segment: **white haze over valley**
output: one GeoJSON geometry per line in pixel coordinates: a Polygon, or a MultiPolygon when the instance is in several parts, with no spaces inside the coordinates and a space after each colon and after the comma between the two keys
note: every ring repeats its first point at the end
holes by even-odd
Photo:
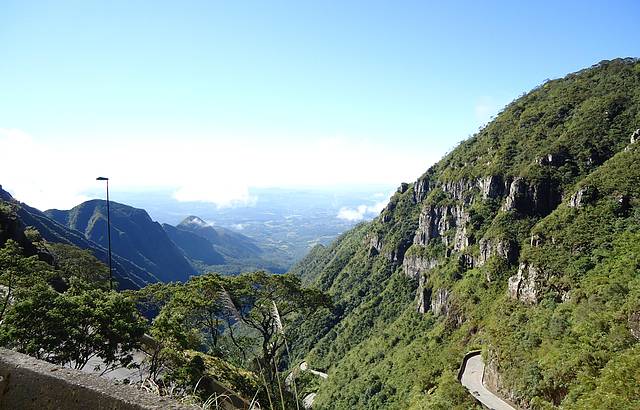
{"type": "Polygon", "coordinates": [[[388,197],[383,201],[381,201],[373,205],[367,205],[363,204],[358,206],[354,208],[344,207],[340,208],[337,217],[340,219],[342,219],[355,222],[364,220],[368,217],[373,217],[380,213],[387,203],[388,197]]]}
{"type": "MultiPolygon", "coordinates": [[[[89,136],[83,141],[41,137],[18,129],[0,128],[0,152],[15,154],[4,156],[0,172],[0,184],[18,199],[40,209],[67,209],[93,197],[103,197],[104,186],[94,179],[98,176],[109,177],[112,191],[142,192],[170,188],[174,199],[183,202],[197,202],[210,203],[218,207],[252,206],[257,198],[249,192],[251,188],[288,187],[301,187],[326,190],[334,186],[358,186],[373,184],[397,186],[404,181],[413,181],[441,156],[441,152],[426,152],[396,147],[392,143],[340,137],[280,141],[276,140],[237,137],[197,138],[178,137],[130,138],[97,138],[89,136]]],[[[386,203],[389,195],[383,194],[375,205],[368,204],[341,208],[337,215],[341,220],[358,221],[378,213],[386,203]]]]}

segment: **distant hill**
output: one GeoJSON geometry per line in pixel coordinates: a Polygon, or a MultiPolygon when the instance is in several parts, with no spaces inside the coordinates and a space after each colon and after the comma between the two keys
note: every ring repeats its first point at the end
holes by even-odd
{"type": "MultiPolygon", "coordinates": [[[[197,272],[178,248],[171,240],[161,225],[150,218],[146,211],[111,201],[110,205],[112,249],[113,253],[137,265],[151,273],[161,281],[183,281],[197,272]]],[[[89,200],[69,210],[49,210],[45,212],[47,216],[68,228],[79,231],[85,238],[107,248],[107,225],[106,202],[102,200],[89,200]]]]}
{"type": "Polygon", "coordinates": [[[196,216],[188,216],[176,227],[181,230],[191,232],[208,240],[219,252],[228,257],[233,258],[247,258],[260,256],[263,252],[254,240],[246,236],[222,227],[215,227],[196,216]]]}
{"type": "MultiPolygon", "coordinates": [[[[17,232],[25,227],[32,226],[38,230],[42,238],[50,242],[64,243],[91,250],[96,257],[106,263],[108,259],[108,253],[105,247],[85,237],[78,231],[71,229],[52,219],[42,212],[16,200],[0,186],[0,201],[17,207],[16,213],[17,220],[3,223],[4,228],[17,232]]],[[[146,271],[141,267],[114,253],[113,260],[114,277],[118,282],[120,288],[127,289],[138,288],[160,280],[155,275],[146,271]]]]}
{"type": "Polygon", "coordinates": [[[164,224],[163,227],[169,237],[181,250],[199,272],[215,271],[225,274],[236,274],[241,272],[262,269],[277,273],[283,273],[286,269],[286,263],[275,258],[273,252],[267,253],[259,246],[255,240],[232,230],[213,225],[196,216],[189,216],[176,226],[164,224]]]}
{"type": "Polygon", "coordinates": [[[226,263],[223,255],[216,251],[209,240],[201,236],[186,230],[167,224],[161,225],[169,237],[184,253],[190,260],[197,261],[207,265],[218,265],[226,263]]]}

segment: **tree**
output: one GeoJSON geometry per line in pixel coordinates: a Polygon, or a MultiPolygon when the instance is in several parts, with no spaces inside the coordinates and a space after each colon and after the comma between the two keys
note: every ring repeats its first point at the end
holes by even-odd
{"type": "Polygon", "coordinates": [[[47,243],[46,247],[54,255],[54,263],[59,273],[66,284],[71,285],[80,286],[80,282],[87,286],[94,288],[109,289],[109,276],[108,267],[94,256],[89,250],[84,250],[74,246],[60,243],[47,243]]]}
{"type": "Polygon", "coordinates": [[[219,340],[224,330],[225,322],[225,309],[221,297],[221,293],[224,288],[222,278],[216,274],[206,274],[201,276],[193,277],[181,287],[177,288],[173,298],[169,303],[169,308],[182,313],[184,325],[188,328],[198,329],[203,335],[210,352],[215,355],[219,353],[219,340]]]}
{"type": "Polygon", "coordinates": [[[6,242],[4,247],[0,249],[0,324],[3,321],[5,313],[11,301],[16,288],[32,285],[36,283],[44,283],[52,277],[53,273],[50,266],[45,263],[38,260],[37,256],[24,257],[21,248],[16,241],[10,239],[6,242]]]}
{"type": "Polygon", "coordinates": [[[46,283],[38,283],[31,287],[18,289],[15,301],[8,310],[0,332],[0,342],[14,349],[57,364],[66,365],[79,369],[83,368],[92,357],[100,357],[106,365],[104,372],[116,366],[126,366],[132,362],[131,351],[139,347],[139,341],[145,331],[146,323],[138,313],[133,301],[118,293],[99,290],[72,289],[63,293],[58,293],[46,283]]]}
{"type": "Polygon", "coordinates": [[[300,279],[292,275],[274,275],[261,271],[245,274],[230,279],[228,291],[237,310],[238,318],[243,323],[258,333],[260,340],[262,356],[259,360],[262,368],[267,370],[267,375],[272,383],[274,379],[272,367],[275,363],[276,354],[285,344],[284,330],[295,315],[308,315],[319,308],[330,306],[330,300],[327,295],[316,289],[302,287],[300,279]]]}

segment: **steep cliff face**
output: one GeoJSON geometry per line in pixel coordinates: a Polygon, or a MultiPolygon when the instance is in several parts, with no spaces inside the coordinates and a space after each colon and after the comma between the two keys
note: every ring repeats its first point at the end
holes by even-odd
{"type": "MultiPolygon", "coordinates": [[[[629,245],[638,223],[638,190],[640,174],[636,131],[640,122],[640,63],[630,59],[605,62],[559,80],[550,81],[507,106],[493,122],[459,146],[411,184],[402,184],[378,218],[358,231],[360,242],[350,241],[350,257],[336,269],[316,264],[317,282],[334,295],[337,306],[330,319],[320,320],[314,346],[306,355],[309,362],[334,374],[318,393],[316,405],[321,408],[385,407],[390,408],[429,407],[431,398],[449,391],[448,372],[470,347],[485,347],[496,371],[504,372],[496,386],[512,399],[525,406],[533,400],[553,406],[575,403],[580,394],[575,383],[558,380],[574,380],[580,374],[596,374],[604,363],[575,365],[568,376],[553,372],[554,364],[541,360],[545,347],[583,352],[561,336],[565,331],[577,337],[587,329],[577,315],[568,319],[566,311],[593,311],[591,295],[600,292],[595,278],[607,264],[614,263],[612,255],[629,245]],[[404,375],[409,371],[416,375],[409,381],[404,375]]],[[[627,312],[632,296],[626,283],[622,296],[606,306],[626,332],[626,342],[604,350],[603,357],[610,357],[615,349],[628,349],[637,316],[627,312]]]]}

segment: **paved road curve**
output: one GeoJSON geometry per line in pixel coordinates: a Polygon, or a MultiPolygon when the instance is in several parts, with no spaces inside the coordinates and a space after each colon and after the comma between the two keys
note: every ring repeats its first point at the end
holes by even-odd
{"type": "Polygon", "coordinates": [[[483,378],[484,370],[485,365],[480,354],[468,358],[466,366],[462,374],[461,381],[462,385],[468,389],[470,393],[484,405],[490,409],[497,410],[517,410],[501,399],[486,388],[482,382],[483,378]]]}

